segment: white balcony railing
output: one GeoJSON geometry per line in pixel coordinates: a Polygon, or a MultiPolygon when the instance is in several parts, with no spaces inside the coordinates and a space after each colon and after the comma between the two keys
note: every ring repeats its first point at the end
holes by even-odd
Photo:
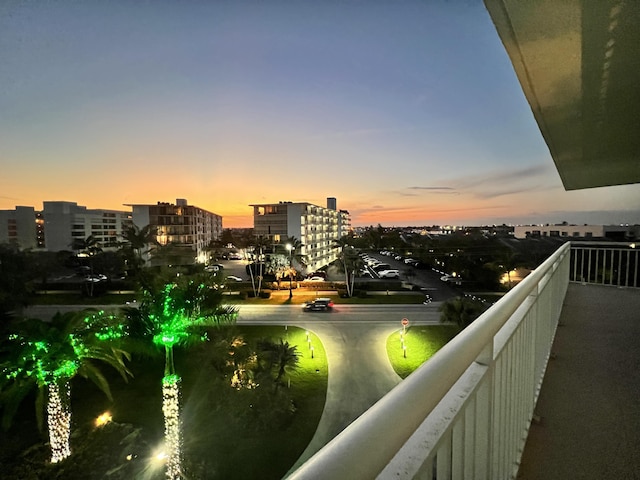
{"type": "Polygon", "coordinates": [[[639,273],[640,257],[640,252],[635,243],[618,243],[572,242],[571,249],[570,281],[593,284],[640,288],[640,277],[639,273]]]}
{"type": "Polygon", "coordinates": [[[565,244],[531,274],[411,375],[368,410],[291,475],[289,479],[411,479],[415,478],[492,480],[515,478],[545,371],[569,279],[569,244],[565,244]]]}

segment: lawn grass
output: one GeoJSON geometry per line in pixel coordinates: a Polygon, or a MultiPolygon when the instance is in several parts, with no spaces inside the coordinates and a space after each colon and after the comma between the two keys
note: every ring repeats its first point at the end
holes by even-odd
{"type": "Polygon", "coordinates": [[[401,335],[402,329],[399,330],[388,337],[386,346],[387,354],[394,370],[400,377],[405,378],[432,356],[458,333],[458,327],[453,325],[427,325],[423,326],[412,326],[406,329],[404,337],[404,344],[406,347],[406,359],[405,352],[402,347],[401,335]]]}
{"type": "MultiPolygon", "coordinates": [[[[328,377],[327,360],[324,347],[315,334],[296,327],[270,326],[233,326],[234,335],[241,335],[248,344],[265,337],[277,342],[282,340],[296,346],[300,355],[299,367],[284,377],[284,385],[275,391],[271,382],[250,390],[231,388],[230,380],[211,366],[217,355],[212,342],[199,344],[189,349],[175,349],[176,370],[182,378],[182,395],[183,451],[190,478],[223,479],[281,479],[304,451],[315,432],[325,404],[328,377]],[[312,359],[308,339],[313,347],[312,359]]],[[[103,371],[109,379],[113,396],[112,403],[92,383],[80,378],[74,380],[72,388],[72,408],[74,427],[87,430],[98,415],[108,410],[117,424],[131,424],[142,429],[136,460],[142,466],[151,463],[151,452],[161,445],[163,429],[161,382],[165,359],[160,355],[152,358],[138,358],[130,365],[135,377],[126,383],[106,367],[103,371]]],[[[26,433],[21,421],[2,439],[3,450],[11,448],[11,434],[19,439],[26,433]]],[[[25,406],[24,417],[31,419],[30,434],[36,442],[44,442],[37,436],[32,403],[25,406]]],[[[105,478],[106,471],[99,471],[98,458],[83,478],[105,478]]],[[[19,455],[20,451],[3,451],[4,461],[25,462],[19,455]]],[[[86,463],[86,459],[75,458],[67,467],[66,478],[76,478],[73,463],[86,463]]],[[[145,472],[145,479],[165,478],[161,468],[145,472]]],[[[112,454],[122,462],[122,446],[115,442],[112,454]]],[[[10,467],[0,459],[0,465],[10,478],[22,478],[10,475],[10,467]]],[[[79,451],[80,445],[73,446],[76,437],[72,437],[72,449],[79,451]]],[[[124,478],[113,474],[110,478],[124,478]]]]}

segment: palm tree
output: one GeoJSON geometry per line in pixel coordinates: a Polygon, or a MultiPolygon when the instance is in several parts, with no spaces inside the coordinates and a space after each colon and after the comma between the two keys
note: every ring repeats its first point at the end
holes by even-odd
{"type": "Polygon", "coordinates": [[[277,344],[269,340],[263,340],[257,345],[265,356],[268,363],[268,369],[276,371],[275,384],[275,388],[277,391],[281,379],[287,371],[296,369],[299,363],[300,355],[297,350],[297,346],[293,346],[286,342],[281,338],[277,344]]]}
{"type": "Polygon", "coordinates": [[[297,272],[293,265],[294,260],[300,267],[305,268],[306,266],[306,256],[302,253],[303,243],[295,237],[291,236],[286,238],[285,242],[278,245],[279,249],[285,251],[288,258],[288,262],[282,262],[279,269],[280,276],[284,276],[285,271],[289,279],[289,298],[292,298],[291,280],[297,273],[297,272]]]}
{"type": "MultiPolygon", "coordinates": [[[[91,277],[94,273],[93,262],[93,257],[102,252],[103,251],[97,237],[90,235],[86,239],[78,238],[74,239],[71,245],[72,249],[76,251],[78,256],[81,254],[89,258],[89,264],[91,277]]],[[[93,297],[94,289],[94,282],[92,281],[87,282],[89,296],[93,297]]]]}
{"type": "Polygon", "coordinates": [[[78,254],[82,253],[90,257],[91,257],[103,251],[98,240],[94,235],[89,235],[86,239],[79,238],[75,238],[71,244],[72,249],[76,251],[78,254]]]}
{"type": "Polygon", "coordinates": [[[444,302],[438,310],[441,312],[440,323],[454,323],[462,330],[472,323],[486,308],[483,301],[473,300],[469,298],[458,296],[444,302]]]}
{"type": "Polygon", "coordinates": [[[350,239],[348,236],[344,236],[339,239],[333,241],[333,247],[340,249],[339,258],[341,261],[341,268],[345,274],[345,281],[347,296],[352,298],[356,274],[356,271],[363,267],[362,259],[358,255],[355,249],[349,245],[350,239]]]}
{"type": "Polygon", "coordinates": [[[147,225],[141,228],[134,224],[132,224],[123,230],[122,236],[124,241],[124,247],[132,252],[132,258],[135,263],[135,268],[140,266],[144,263],[143,256],[150,251],[145,249],[151,244],[156,244],[157,227],[151,225],[147,225]]]}
{"type": "Polygon", "coordinates": [[[123,360],[130,358],[128,353],[117,346],[117,342],[124,336],[124,328],[115,317],[101,312],[87,310],[82,312],[57,313],[49,323],[34,318],[20,322],[5,344],[8,359],[1,365],[3,374],[0,380],[1,399],[4,406],[3,427],[8,428],[19,405],[32,388],[37,387],[36,412],[39,426],[42,430],[45,396],[47,401],[47,420],[52,463],[60,462],[71,454],[70,443],[71,412],[70,407],[70,382],[77,375],[91,380],[112,400],[108,382],[98,368],[96,361],[109,364],[121,374],[125,380],[130,373],[123,360]]]}
{"type": "Polygon", "coordinates": [[[178,277],[175,282],[166,284],[161,288],[145,291],[139,308],[126,309],[132,336],[164,349],[165,359],[164,376],[162,380],[163,394],[163,410],[165,422],[165,445],[167,457],[167,477],[170,479],[181,478],[181,456],[180,407],[179,403],[181,378],[176,371],[174,361],[174,347],[188,344],[206,339],[206,328],[234,324],[238,311],[233,307],[222,305],[222,295],[216,288],[206,285],[204,276],[195,276],[191,278],[178,277]]]}
{"type": "Polygon", "coordinates": [[[249,265],[247,269],[251,279],[253,292],[255,297],[259,296],[262,287],[262,283],[264,272],[264,263],[263,258],[264,252],[270,245],[268,237],[260,235],[255,237],[254,247],[253,245],[255,259],[258,263],[258,267],[257,278],[258,282],[256,287],[254,273],[254,269],[249,265]]]}
{"type": "Polygon", "coordinates": [[[489,265],[502,274],[506,274],[508,279],[508,288],[512,289],[511,272],[523,264],[519,254],[510,249],[505,249],[500,252],[496,260],[489,265]]]}
{"type": "Polygon", "coordinates": [[[288,250],[286,245],[291,245],[292,260],[293,260],[300,266],[304,268],[307,264],[307,260],[306,256],[302,252],[304,245],[300,240],[293,236],[286,238],[284,245],[283,243],[284,248],[288,250]]]}

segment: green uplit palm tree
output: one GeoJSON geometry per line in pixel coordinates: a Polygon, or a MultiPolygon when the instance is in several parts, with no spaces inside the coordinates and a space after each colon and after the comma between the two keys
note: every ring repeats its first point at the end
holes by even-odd
{"type": "Polygon", "coordinates": [[[129,308],[124,311],[129,319],[129,327],[132,336],[141,340],[145,340],[164,350],[165,358],[164,376],[162,380],[163,390],[163,410],[165,422],[165,444],[167,459],[167,478],[172,479],[181,478],[181,442],[179,402],[180,392],[180,378],[176,371],[174,361],[174,347],[188,345],[195,342],[206,340],[206,328],[229,325],[235,322],[237,311],[234,307],[222,305],[222,294],[213,286],[207,286],[205,276],[196,276],[192,278],[178,277],[175,282],[165,284],[162,288],[145,291],[139,309],[129,308]]]}
{"type": "Polygon", "coordinates": [[[39,427],[42,431],[45,399],[47,403],[46,410],[52,464],[61,461],[71,454],[69,439],[71,423],[70,398],[70,382],[75,376],[79,375],[92,381],[112,400],[108,382],[99,369],[98,364],[105,363],[117,370],[126,379],[131,374],[124,361],[129,359],[129,354],[117,346],[124,335],[124,327],[115,316],[95,311],[87,310],[83,312],[58,313],[49,323],[36,319],[24,320],[18,323],[3,345],[7,359],[1,366],[0,389],[2,393],[0,398],[4,407],[3,427],[8,428],[20,403],[31,390],[37,387],[36,412],[39,427]]]}

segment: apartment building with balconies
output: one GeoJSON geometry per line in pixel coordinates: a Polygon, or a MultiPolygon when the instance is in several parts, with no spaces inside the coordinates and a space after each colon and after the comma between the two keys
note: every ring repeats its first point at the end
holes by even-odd
{"type": "Polygon", "coordinates": [[[252,204],[254,211],[254,233],[256,237],[267,238],[273,245],[285,243],[289,237],[294,237],[302,243],[301,251],[297,252],[305,257],[308,271],[314,271],[327,265],[337,259],[338,252],[334,246],[334,242],[346,233],[350,227],[350,220],[348,212],[343,210],[338,211],[336,199],[331,197],[327,199],[327,206],[323,207],[306,202],[296,202],[282,201],[277,203],[263,204],[252,204]]]}
{"type": "Polygon", "coordinates": [[[139,229],[149,225],[156,234],[156,241],[161,248],[153,254],[147,253],[146,258],[152,264],[164,264],[170,259],[175,264],[207,263],[207,248],[212,240],[220,239],[222,231],[222,216],[193,205],[189,205],[186,199],[176,199],[176,203],[158,202],[154,204],[131,204],[133,222],[139,229]],[[167,254],[164,259],[158,254],[164,246],[167,254]]]}

